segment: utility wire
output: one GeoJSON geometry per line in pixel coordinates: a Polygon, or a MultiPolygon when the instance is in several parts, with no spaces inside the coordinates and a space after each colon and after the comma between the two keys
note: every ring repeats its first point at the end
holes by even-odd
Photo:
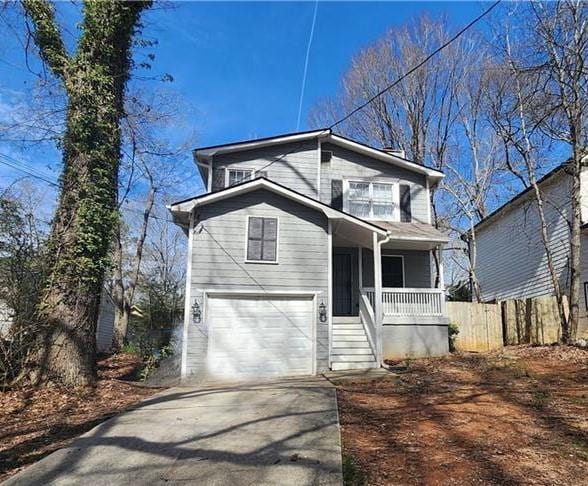
{"type": "Polygon", "coordinates": [[[365,102],[354,109],[349,113],[329,126],[329,130],[342,123],[374,101],[402,81],[407,77],[427,63],[432,58],[451,44],[456,40],[474,25],[491,12],[502,0],[498,0],[481,14],[470,22],[450,39],[431,53],[422,61],[401,76],[392,83],[380,91],[365,102]]]}
{"type": "Polygon", "coordinates": [[[1,164],[20,171],[34,178],[41,180],[50,185],[54,187],[58,187],[58,183],[49,179],[49,178],[43,175],[40,175],[41,173],[30,167],[28,167],[22,163],[13,162],[13,159],[5,155],[0,153],[0,158],[1,156],[0,163],[1,164]]]}

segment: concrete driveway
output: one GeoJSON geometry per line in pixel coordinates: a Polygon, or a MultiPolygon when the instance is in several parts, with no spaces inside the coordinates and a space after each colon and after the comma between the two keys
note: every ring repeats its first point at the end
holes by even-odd
{"type": "Polygon", "coordinates": [[[335,389],[323,378],[307,378],[254,384],[226,385],[215,384],[175,387],[142,402],[134,409],[107,421],[74,441],[70,446],[52,454],[7,481],[7,485],[54,484],[64,485],[181,484],[226,485],[333,485],[342,483],[340,439],[335,389]]]}

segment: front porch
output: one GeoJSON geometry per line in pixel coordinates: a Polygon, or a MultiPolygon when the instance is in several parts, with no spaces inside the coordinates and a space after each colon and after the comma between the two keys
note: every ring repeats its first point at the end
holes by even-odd
{"type": "MultiPolygon", "coordinates": [[[[447,329],[448,320],[445,315],[445,292],[442,279],[436,279],[435,257],[439,258],[441,242],[432,238],[407,238],[405,233],[384,237],[373,232],[367,241],[365,233],[345,231],[349,228],[338,227],[333,232],[331,242],[331,278],[330,368],[334,370],[357,369],[379,367],[384,360],[445,354],[448,350],[447,329]]],[[[401,223],[412,228],[416,225],[401,223]]]]}

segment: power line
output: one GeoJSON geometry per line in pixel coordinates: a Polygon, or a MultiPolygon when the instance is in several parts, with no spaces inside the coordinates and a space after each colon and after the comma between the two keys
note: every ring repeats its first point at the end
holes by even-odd
{"type": "Polygon", "coordinates": [[[502,0],[498,0],[481,14],[470,22],[450,39],[431,53],[426,58],[379,92],[363,103],[351,111],[351,112],[335,122],[328,128],[331,129],[342,123],[374,101],[382,95],[398,84],[407,77],[427,63],[432,58],[464,34],[469,29],[493,10],[502,0]]]}
{"type": "Polygon", "coordinates": [[[0,153],[0,155],[4,160],[0,159],[0,163],[9,167],[20,171],[32,177],[43,181],[51,186],[58,187],[58,183],[49,179],[48,177],[43,175],[35,169],[20,162],[4,154],[0,153]]]}

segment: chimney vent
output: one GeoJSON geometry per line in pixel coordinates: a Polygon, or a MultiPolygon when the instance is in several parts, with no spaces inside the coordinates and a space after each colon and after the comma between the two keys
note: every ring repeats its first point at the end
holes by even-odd
{"type": "Polygon", "coordinates": [[[384,147],[382,150],[391,155],[393,155],[397,156],[401,158],[406,158],[406,155],[404,150],[391,147],[384,147]]]}

